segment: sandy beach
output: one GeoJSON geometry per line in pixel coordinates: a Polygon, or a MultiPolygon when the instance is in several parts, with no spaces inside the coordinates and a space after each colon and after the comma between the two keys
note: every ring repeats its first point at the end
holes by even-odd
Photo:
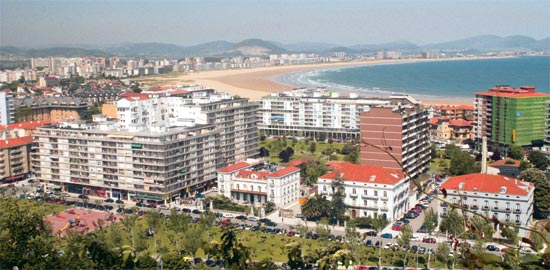
{"type": "MultiPolygon", "coordinates": [[[[447,61],[464,61],[488,58],[486,57],[472,57],[468,58],[425,59],[384,60],[362,61],[350,62],[328,63],[305,65],[279,66],[245,69],[221,70],[185,73],[169,74],[169,76],[159,76],[138,78],[140,82],[151,86],[168,86],[198,84],[207,86],[218,90],[227,92],[231,94],[256,100],[270,93],[276,93],[291,90],[295,87],[275,82],[269,79],[280,74],[330,68],[360,66],[410,62],[447,61]]],[[[455,99],[451,100],[429,99],[422,100],[422,104],[433,105],[459,105],[464,104],[471,105],[473,102],[473,95],[471,99],[455,99]]]]}

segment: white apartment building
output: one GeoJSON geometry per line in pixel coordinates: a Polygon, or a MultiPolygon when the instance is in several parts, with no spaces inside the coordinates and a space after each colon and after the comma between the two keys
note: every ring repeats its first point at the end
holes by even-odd
{"type": "MultiPolygon", "coordinates": [[[[479,173],[452,177],[445,182],[440,188],[446,189],[448,194],[446,200],[454,204],[460,205],[471,210],[489,217],[495,217],[500,221],[513,224],[524,227],[531,227],[534,204],[534,192],[535,188],[533,183],[519,180],[499,175],[479,174],[479,173]]],[[[441,203],[438,208],[438,213],[443,217],[447,217],[451,207],[449,204],[441,203]]],[[[526,230],[519,230],[519,236],[525,236],[526,230]]]]}
{"type": "Polygon", "coordinates": [[[32,163],[37,178],[46,184],[52,185],[56,188],[75,193],[118,198],[125,200],[133,199],[155,201],[172,200],[177,202],[180,198],[189,196],[188,192],[200,191],[204,189],[216,179],[216,169],[225,166],[218,150],[220,131],[213,125],[201,125],[185,128],[181,127],[159,132],[149,130],[143,131],[131,131],[117,127],[114,122],[101,122],[92,124],[76,123],[67,123],[59,125],[44,126],[37,129],[34,135],[38,151],[32,158],[32,163]]]}
{"type": "Polygon", "coordinates": [[[410,182],[400,170],[391,169],[375,166],[362,165],[344,162],[332,165],[332,171],[318,178],[318,194],[325,195],[330,200],[334,192],[333,187],[333,182],[339,180],[343,182],[345,198],[344,203],[348,206],[349,216],[353,218],[370,216],[374,218],[374,215],[381,216],[391,221],[397,219],[402,215],[406,213],[411,206],[409,199],[409,188],[410,182]]]}
{"type": "Polygon", "coordinates": [[[215,125],[220,131],[220,143],[218,147],[226,164],[230,164],[256,156],[258,152],[258,142],[259,134],[257,126],[257,114],[258,106],[243,98],[233,97],[226,93],[217,93],[212,89],[188,91],[179,91],[177,96],[159,97],[151,95],[149,97],[142,95],[124,98],[117,102],[117,112],[121,127],[133,131],[141,130],[145,127],[149,130],[163,131],[170,127],[187,127],[196,125],[209,124],[215,125]]]}
{"type": "Polygon", "coordinates": [[[241,203],[246,202],[253,204],[262,204],[269,201],[274,203],[276,207],[282,208],[295,202],[299,199],[300,193],[300,169],[292,166],[286,167],[269,164],[258,163],[254,164],[245,162],[241,162],[218,170],[218,193],[233,200],[241,203]]]}
{"type": "Polygon", "coordinates": [[[14,99],[12,95],[7,93],[3,91],[0,91],[0,125],[5,125],[16,122],[15,121],[15,110],[14,99]]]}
{"type": "Polygon", "coordinates": [[[350,140],[359,138],[360,128],[360,112],[367,111],[373,106],[377,106],[390,103],[390,99],[385,99],[365,97],[361,97],[354,93],[341,97],[339,93],[328,91],[324,89],[298,89],[293,91],[281,93],[274,93],[268,96],[265,96],[259,101],[260,119],[259,129],[267,135],[285,135],[303,137],[314,137],[322,133],[326,134],[328,138],[332,138],[338,140],[350,140]]]}

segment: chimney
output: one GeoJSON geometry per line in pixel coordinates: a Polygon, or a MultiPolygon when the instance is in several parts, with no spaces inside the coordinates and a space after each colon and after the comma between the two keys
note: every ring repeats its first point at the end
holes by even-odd
{"type": "Polygon", "coordinates": [[[482,153],[481,168],[481,172],[482,174],[486,174],[487,172],[487,137],[485,136],[483,136],[482,141],[482,153]]]}

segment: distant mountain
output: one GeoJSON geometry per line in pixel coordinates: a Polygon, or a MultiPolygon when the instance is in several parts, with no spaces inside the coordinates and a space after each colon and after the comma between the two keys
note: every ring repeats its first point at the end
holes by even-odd
{"type": "Polygon", "coordinates": [[[103,51],[94,49],[72,48],[66,47],[56,47],[41,49],[26,49],[10,46],[0,47],[0,55],[3,56],[33,57],[46,57],[50,56],[65,57],[90,56],[103,56],[101,57],[109,56],[109,54],[103,51]]]}
{"type": "Polygon", "coordinates": [[[340,45],[336,44],[327,43],[315,42],[300,42],[302,43],[282,44],[278,43],[280,44],[274,43],[276,44],[283,48],[284,48],[289,51],[300,53],[304,52],[307,53],[316,53],[328,51],[332,49],[332,48],[341,47],[340,45]]]}
{"type": "Polygon", "coordinates": [[[411,51],[415,51],[420,50],[419,46],[413,43],[406,41],[396,41],[394,42],[378,44],[363,44],[350,46],[350,48],[359,52],[369,52],[385,50],[392,50],[411,51]]]}
{"type": "Polygon", "coordinates": [[[325,54],[343,51],[349,54],[362,53],[369,53],[384,50],[393,50],[419,52],[425,50],[461,50],[465,52],[480,53],[491,51],[550,51],[550,37],[538,40],[525,36],[518,35],[505,37],[501,37],[493,35],[485,35],[446,42],[429,44],[421,46],[407,41],[400,41],[378,44],[361,44],[350,46],[343,46],[335,44],[315,42],[309,42],[286,44],[258,39],[249,39],[234,43],[221,40],[190,46],[185,46],[163,43],[129,43],[107,46],[98,46],[103,50],[94,49],[87,44],[84,48],[68,46],[63,46],[41,49],[28,49],[10,46],[0,47],[0,58],[22,58],[56,56],[64,57],[87,56],[110,56],[114,55],[132,57],[157,58],[179,58],[189,56],[202,56],[212,58],[240,56],[266,56],[270,54],[295,53],[314,53],[325,54]]]}
{"type": "Polygon", "coordinates": [[[429,44],[421,47],[425,49],[441,49],[464,50],[471,49],[484,52],[491,51],[501,51],[505,50],[514,51],[537,50],[550,50],[548,38],[538,41],[530,37],[518,35],[503,37],[492,35],[482,35],[469,38],[441,43],[429,44]]]}

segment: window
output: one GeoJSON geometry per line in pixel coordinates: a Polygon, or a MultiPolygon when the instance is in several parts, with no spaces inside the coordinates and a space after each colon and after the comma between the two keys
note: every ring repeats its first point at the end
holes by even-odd
{"type": "Polygon", "coordinates": [[[508,214],[506,214],[505,219],[506,222],[509,222],[510,220],[510,215],[508,214]]]}
{"type": "Polygon", "coordinates": [[[387,193],[385,190],[383,193],[383,197],[387,198],[385,197],[387,197],[387,193]]]}
{"type": "Polygon", "coordinates": [[[515,222],[520,222],[520,215],[516,215],[515,220],[517,221],[515,222]]]}
{"type": "Polygon", "coordinates": [[[378,191],[374,191],[374,196],[377,197],[378,197],[378,191]]]}
{"type": "Polygon", "coordinates": [[[352,194],[354,194],[355,196],[356,192],[356,188],[353,188],[352,190],[352,194]]]}
{"type": "Polygon", "coordinates": [[[323,191],[327,191],[327,189],[325,185],[323,185],[323,191]]]}
{"type": "Polygon", "coordinates": [[[364,190],[364,195],[368,195],[368,190],[364,190]]]}

